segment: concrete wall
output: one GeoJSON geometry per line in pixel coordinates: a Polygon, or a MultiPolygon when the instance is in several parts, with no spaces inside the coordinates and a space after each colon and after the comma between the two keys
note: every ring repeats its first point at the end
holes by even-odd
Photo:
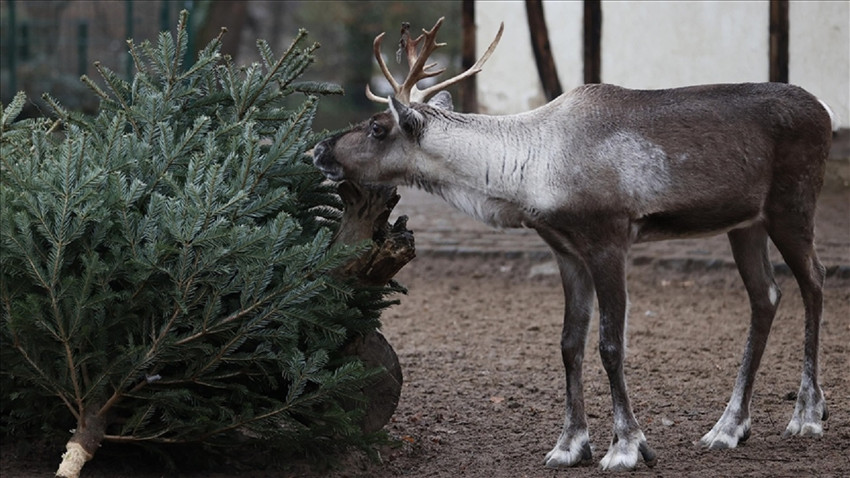
{"type": "MultiPolygon", "coordinates": [[[[767,1],[698,1],[678,2],[602,1],[602,81],[634,88],[663,88],[703,83],[768,81],[768,48],[769,6],[767,1]]],[[[850,1],[791,1],[789,11],[789,80],[804,87],[828,103],[837,114],[842,127],[850,127],[850,1]]],[[[488,46],[501,21],[505,21],[505,33],[498,48],[478,78],[479,101],[482,111],[499,114],[525,111],[544,103],[530,44],[524,1],[476,1],[477,43],[481,53],[488,46]]],[[[582,84],[582,41],[583,3],[579,1],[547,1],[544,6],[553,52],[564,91],[582,84]]]]}

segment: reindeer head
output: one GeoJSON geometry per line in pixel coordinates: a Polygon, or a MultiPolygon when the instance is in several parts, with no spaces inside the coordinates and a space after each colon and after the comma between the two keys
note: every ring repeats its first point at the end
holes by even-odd
{"type": "Polygon", "coordinates": [[[410,39],[408,23],[403,25],[399,52],[405,52],[410,70],[403,83],[399,84],[390,72],[381,54],[381,43],[385,33],[378,34],[373,43],[373,51],[378,65],[394,90],[394,95],[384,98],[374,95],[367,84],[366,96],[373,101],[388,104],[390,109],[377,114],[347,130],[323,141],[316,146],[313,153],[314,163],[330,180],[348,179],[365,183],[398,184],[410,175],[410,163],[419,155],[428,154],[420,150],[421,142],[428,129],[428,108],[452,111],[452,100],[449,92],[441,91],[449,86],[478,73],[496,47],[503,31],[503,24],[484,55],[471,67],[463,73],[422,90],[417,87],[418,81],[440,75],[445,69],[435,69],[436,63],[425,64],[434,51],[446,43],[436,43],[436,34],[445,18],[440,18],[431,30],[425,31],[415,39],[410,39]],[[426,103],[426,99],[436,93],[434,97],[426,103]]]}

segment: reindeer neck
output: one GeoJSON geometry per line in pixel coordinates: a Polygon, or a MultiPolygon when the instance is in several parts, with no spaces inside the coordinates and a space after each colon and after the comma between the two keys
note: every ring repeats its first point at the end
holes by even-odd
{"type": "Polygon", "coordinates": [[[428,129],[420,142],[421,149],[407,183],[442,197],[459,209],[491,225],[503,227],[521,227],[529,214],[519,204],[529,204],[528,197],[541,183],[547,172],[541,169],[553,164],[539,149],[531,147],[553,134],[541,128],[539,117],[546,114],[543,108],[519,115],[494,116],[454,113],[430,108],[422,112],[427,116],[428,129]]]}

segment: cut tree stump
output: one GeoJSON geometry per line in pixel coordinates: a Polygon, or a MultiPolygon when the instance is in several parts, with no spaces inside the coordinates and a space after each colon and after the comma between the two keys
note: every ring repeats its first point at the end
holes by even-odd
{"type": "MultiPolygon", "coordinates": [[[[333,243],[354,244],[371,238],[372,248],[358,258],[337,271],[342,276],[355,278],[364,285],[379,286],[387,284],[401,268],[415,257],[415,251],[413,233],[406,228],[407,216],[400,216],[391,226],[388,221],[392,210],[400,199],[395,187],[361,185],[344,180],[339,186],[338,190],[345,207],[339,229],[333,243]]],[[[356,356],[369,367],[384,367],[384,372],[363,391],[368,400],[366,413],[361,423],[362,429],[368,433],[380,430],[391,418],[397,406],[401,391],[403,379],[400,363],[394,350],[381,333],[376,331],[355,338],[343,349],[346,354],[356,356]]]]}
{"type": "Polygon", "coordinates": [[[384,369],[375,382],[368,387],[362,390],[368,401],[365,414],[361,422],[361,428],[366,433],[370,433],[380,430],[389,422],[397,407],[403,383],[403,377],[401,367],[394,349],[380,332],[375,331],[368,334],[354,338],[344,349],[345,354],[356,356],[369,367],[383,367],[384,369]]]}

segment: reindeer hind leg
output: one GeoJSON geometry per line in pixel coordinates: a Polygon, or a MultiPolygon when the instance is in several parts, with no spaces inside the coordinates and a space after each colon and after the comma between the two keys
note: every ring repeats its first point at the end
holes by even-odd
{"type": "Polygon", "coordinates": [[[823,310],[823,286],[825,278],[825,268],[819,260],[814,247],[814,230],[813,209],[807,214],[794,214],[788,208],[781,214],[776,214],[771,217],[769,233],[771,238],[797,281],[803,301],[805,317],[804,356],[801,383],[792,417],[783,435],[818,436],[823,435],[823,421],[829,417],[824,396],[818,381],[818,361],[820,328],[823,310]]]}

